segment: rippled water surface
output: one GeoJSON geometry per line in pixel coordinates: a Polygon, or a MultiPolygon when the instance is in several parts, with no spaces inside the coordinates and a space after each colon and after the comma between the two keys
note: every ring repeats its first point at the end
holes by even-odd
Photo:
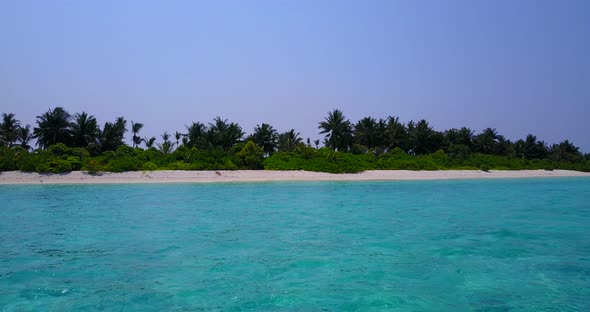
{"type": "Polygon", "coordinates": [[[323,182],[223,184],[0,186],[0,311],[216,311],[259,310],[274,311],[590,311],[590,179],[585,178],[544,179],[395,182],[323,182]]]}

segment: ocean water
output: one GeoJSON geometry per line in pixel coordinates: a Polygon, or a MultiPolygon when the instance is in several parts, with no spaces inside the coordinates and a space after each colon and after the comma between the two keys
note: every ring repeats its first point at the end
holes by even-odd
{"type": "Polygon", "coordinates": [[[0,311],[459,311],[590,311],[590,178],[555,178],[543,179],[378,182],[328,182],[200,184],[0,186],[0,311]]]}

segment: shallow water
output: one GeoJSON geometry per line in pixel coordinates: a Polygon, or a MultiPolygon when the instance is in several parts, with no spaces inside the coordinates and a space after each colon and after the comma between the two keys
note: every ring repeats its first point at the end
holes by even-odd
{"type": "Polygon", "coordinates": [[[0,186],[0,310],[5,311],[165,311],[265,310],[317,311],[590,311],[590,178],[556,178],[549,179],[377,182],[310,182],[284,183],[17,186],[0,186]]]}

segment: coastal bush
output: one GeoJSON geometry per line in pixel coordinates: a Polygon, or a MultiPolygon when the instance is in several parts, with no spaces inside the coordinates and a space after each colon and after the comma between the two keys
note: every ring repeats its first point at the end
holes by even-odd
{"type": "Polygon", "coordinates": [[[153,171],[158,170],[158,166],[154,163],[150,161],[149,161],[142,163],[141,169],[143,171],[153,171]]]}
{"type": "Polygon", "coordinates": [[[71,162],[67,161],[68,160],[59,159],[54,167],[54,173],[64,173],[69,172],[73,170],[73,166],[72,166],[71,162]]]}
{"type": "Polygon", "coordinates": [[[468,158],[471,153],[471,151],[469,147],[463,144],[452,144],[448,149],[448,156],[453,159],[459,161],[464,161],[468,158]]]}
{"type": "Polygon", "coordinates": [[[444,169],[448,167],[452,167],[453,165],[453,160],[442,150],[437,150],[435,153],[422,156],[420,157],[431,161],[434,166],[435,167],[439,169],[444,169]]]}
{"type": "Polygon", "coordinates": [[[63,143],[59,143],[49,147],[47,150],[51,155],[56,156],[60,156],[64,155],[68,153],[70,149],[64,144],[63,143]]]}
{"type": "Polygon", "coordinates": [[[481,154],[476,153],[472,155],[462,163],[465,165],[472,166],[480,168],[483,166],[488,167],[491,169],[499,167],[505,167],[511,170],[533,169],[531,167],[526,159],[515,158],[481,154]]]}
{"type": "MultiPolygon", "coordinates": [[[[307,146],[302,143],[298,145],[296,149],[303,159],[311,159],[315,154],[320,153],[321,153],[322,149],[314,149],[307,146]]],[[[324,152],[330,152],[332,151],[326,148],[325,150],[327,150],[324,152]]]]}
{"type": "Polygon", "coordinates": [[[381,154],[374,149],[360,153],[340,152],[327,148],[314,149],[304,144],[299,144],[289,151],[279,151],[265,158],[261,147],[252,142],[247,142],[234,154],[226,150],[218,149],[200,149],[181,146],[171,153],[165,154],[153,148],[145,150],[126,146],[119,147],[116,151],[106,151],[94,157],[86,148],[70,148],[63,144],[55,144],[47,149],[30,151],[21,147],[0,147],[0,171],[19,170],[29,172],[34,171],[42,173],[60,173],[75,170],[83,170],[93,173],[108,171],[116,172],[144,170],[148,171],[165,169],[174,170],[227,170],[250,169],[285,170],[301,170],[336,173],[353,173],[368,170],[447,170],[451,169],[468,170],[506,170],[543,169],[547,170],[562,169],[590,172],[590,161],[585,160],[574,162],[564,160],[558,161],[547,158],[541,159],[527,159],[523,157],[500,156],[477,153],[468,154],[458,153],[464,148],[458,147],[447,152],[439,150],[432,154],[412,155],[397,147],[381,154]]]}
{"type": "Polygon", "coordinates": [[[90,143],[85,149],[88,151],[91,157],[98,156],[101,154],[102,150],[100,144],[96,143],[90,143]]]}
{"type": "Polygon", "coordinates": [[[19,161],[18,166],[18,170],[25,172],[34,172],[36,169],[36,165],[37,163],[33,155],[29,155],[26,157],[24,157],[19,161]]]}
{"type": "Polygon", "coordinates": [[[580,163],[562,162],[558,162],[556,168],[557,169],[572,170],[586,172],[590,172],[590,166],[587,162],[585,163],[580,163]]]}
{"type": "Polygon", "coordinates": [[[115,157],[120,158],[127,157],[131,157],[136,156],[135,153],[135,149],[131,147],[126,145],[122,145],[117,149],[115,153],[115,157]]]}
{"type": "Polygon", "coordinates": [[[110,160],[107,165],[106,167],[109,171],[114,172],[137,171],[141,168],[141,162],[136,159],[132,157],[122,157],[124,158],[119,158],[110,160]]]}
{"type": "Polygon", "coordinates": [[[90,157],[90,154],[88,150],[84,148],[82,148],[76,147],[78,148],[73,148],[69,149],[69,154],[73,156],[79,157],[81,160],[85,158],[90,157]]]}
{"type": "Polygon", "coordinates": [[[17,164],[15,161],[14,153],[12,149],[8,147],[0,147],[0,170],[3,171],[10,171],[17,170],[18,168],[17,164]]]}
{"type": "Polygon", "coordinates": [[[443,165],[437,164],[437,161],[442,161],[446,162],[447,158],[442,151],[435,157],[425,156],[415,156],[407,154],[397,147],[391,151],[383,154],[378,157],[376,161],[377,163],[377,168],[383,170],[433,170],[444,169],[443,165]]]}
{"type": "Polygon", "coordinates": [[[71,169],[72,171],[76,170],[80,170],[82,166],[82,162],[80,159],[80,157],[74,156],[69,156],[65,159],[71,164],[72,169],[71,169]]]}
{"type": "Polygon", "coordinates": [[[105,171],[105,166],[99,161],[95,159],[87,159],[89,160],[85,161],[83,167],[80,169],[87,171],[89,174],[94,175],[100,174],[101,172],[105,171]]]}
{"type": "Polygon", "coordinates": [[[369,155],[355,155],[348,153],[342,153],[336,152],[326,149],[321,149],[312,155],[294,152],[278,152],[267,158],[263,162],[264,168],[268,170],[303,170],[320,172],[341,173],[351,173],[360,172],[366,170],[375,169],[374,165],[367,161],[367,160],[375,156],[369,155]]]}
{"type": "Polygon", "coordinates": [[[492,169],[491,168],[489,165],[485,164],[481,164],[480,167],[479,167],[481,171],[488,172],[492,169]]]}
{"type": "Polygon", "coordinates": [[[360,144],[353,144],[351,148],[351,153],[357,155],[359,155],[368,153],[369,149],[365,146],[360,144]]]}
{"type": "Polygon", "coordinates": [[[240,166],[246,169],[263,169],[262,162],[264,159],[264,154],[263,149],[251,141],[248,141],[238,153],[236,153],[236,156],[239,161],[240,166]]]}
{"type": "Polygon", "coordinates": [[[103,162],[107,163],[114,159],[116,159],[116,155],[115,152],[111,151],[105,151],[107,152],[103,152],[100,156],[103,161],[103,162]]]}
{"type": "Polygon", "coordinates": [[[36,171],[40,173],[64,173],[72,171],[72,165],[69,161],[58,158],[52,158],[51,160],[38,164],[36,168],[36,171]]]}
{"type": "Polygon", "coordinates": [[[167,165],[166,170],[192,170],[191,165],[191,164],[180,161],[176,161],[178,162],[174,162],[167,165]]]}
{"type": "Polygon", "coordinates": [[[376,169],[441,170],[464,168],[488,170],[564,169],[590,172],[590,154],[581,152],[579,147],[567,140],[550,146],[530,134],[523,139],[510,141],[492,128],[487,128],[477,134],[467,127],[437,131],[425,120],[404,123],[392,116],[385,119],[364,118],[355,124],[346,119],[340,110],[335,109],[319,125],[326,147],[319,148],[320,140],[312,141],[309,137],[305,142],[295,130],[279,133],[269,124],[258,125],[248,137],[239,125],[218,117],[209,125],[197,122],[188,127],[186,135],[177,131],[173,137],[166,133],[162,137],[163,141],[156,142],[157,138],[143,139],[138,134],[144,124],[132,122],[133,147],[126,145],[123,140],[128,129],[125,118],[120,117],[113,123],[108,121],[101,130],[94,117],[84,114],[69,115],[61,106],[38,116],[38,127],[32,128],[15,119],[13,114],[4,114],[0,129],[0,171],[12,170],[50,172],[86,169],[95,172],[99,170],[118,172],[145,169],[229,170],[238,169],[305,170],[331,172],[357,172],[376,169]],[[38,149],[30,148],[32,133],[37,140],[38,149]],[[47,125],[60,126],[59,131],[47,125]],[[143,142],[147,149],[138,148],[143,142]]]}
{"type": "Polygon", "coordinates": [[[447,169],[449,170],[480,170],[479,168],[471,166],[455,166],[452,168],[447,169]]]}
{"type": "Polygon", "coordinates": [[[240,169],[238,167],[231,159],[228,158],[224,160],[222,165],[218,168],[221,170],[236,170],[240,169]]]}

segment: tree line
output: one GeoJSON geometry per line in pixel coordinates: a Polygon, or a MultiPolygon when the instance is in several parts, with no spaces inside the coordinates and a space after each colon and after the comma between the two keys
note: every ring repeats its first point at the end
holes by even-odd
{"type": "MultiPolygon", "coordinates": [[[[305,140],[293,129],[280,133],[272,125],[265,123],[259,124],[248,135],[239,124],[217,117],[211,123],[194,122],[173,133],[164,132],[160,138],[140,136],[144,124],[119,117],[100,126],[95,117],[85,112],[72,115],[61,107],[56,107],[36,117],[35,127],[24,125],[11,113],[3,113],[0,125],[0,170],[19,170],[45,172],[61,172],[71,170],[92,169],[109,171],[159,169],[237,169],[241,168],[260,169],[308,169],[322,171],[328,166],[330,172],[343,172],[396,168],[403,162],[400,158],[397,164],[390,161],[386,166],[378,161],[393,155],[405,155],[405,161],[417,161],[429,155],[442,154],[452,161],[444,164],[418,166],[412,169],[446,169],[462,167],[482,167],[481,163],[469,163],[470,159],[482,159],[482,155],[497,157],[483,167],[490,168],[518,169],[531,168],[531,163],[546,168],[572,168],[583,171],[588,166],[590,154],[582,154],[577,146],[567,140],[550,145],[530,134],[523,139],[512,141],[507,139],[491,127],[477,133],[466,127],[437,131],[425,120],[403,122],[395,115],[384,118],[365,117],[353,123],[338,109],[329,112],[325,118],[318,123],[318,133],[324,136],[323,146],[320,150],[320,140],[305,140]],[[511,160],[511,165],[495,166],[499,159],[511,160]],[[125,144],[125,135],[131,131],[131,147],[125,144]],[[347,170],[351,163],[359,163],[360,159],[365,163],[347,170]],[[121,158],[125,158],[124,164],[116,167],[117,160],[121,165],[121,158]],[[195,155],[187,158],[185,154],[189,152],[195,155]],[[30,144],[36,139],[35,148],[30,144]],[[310,166],[319,162],[323,165],[310,166]],[[198,153],[200,160],[194,160],[198,153]]],[[[439,156],[430,161],[441,161],[439,156]]]]}

